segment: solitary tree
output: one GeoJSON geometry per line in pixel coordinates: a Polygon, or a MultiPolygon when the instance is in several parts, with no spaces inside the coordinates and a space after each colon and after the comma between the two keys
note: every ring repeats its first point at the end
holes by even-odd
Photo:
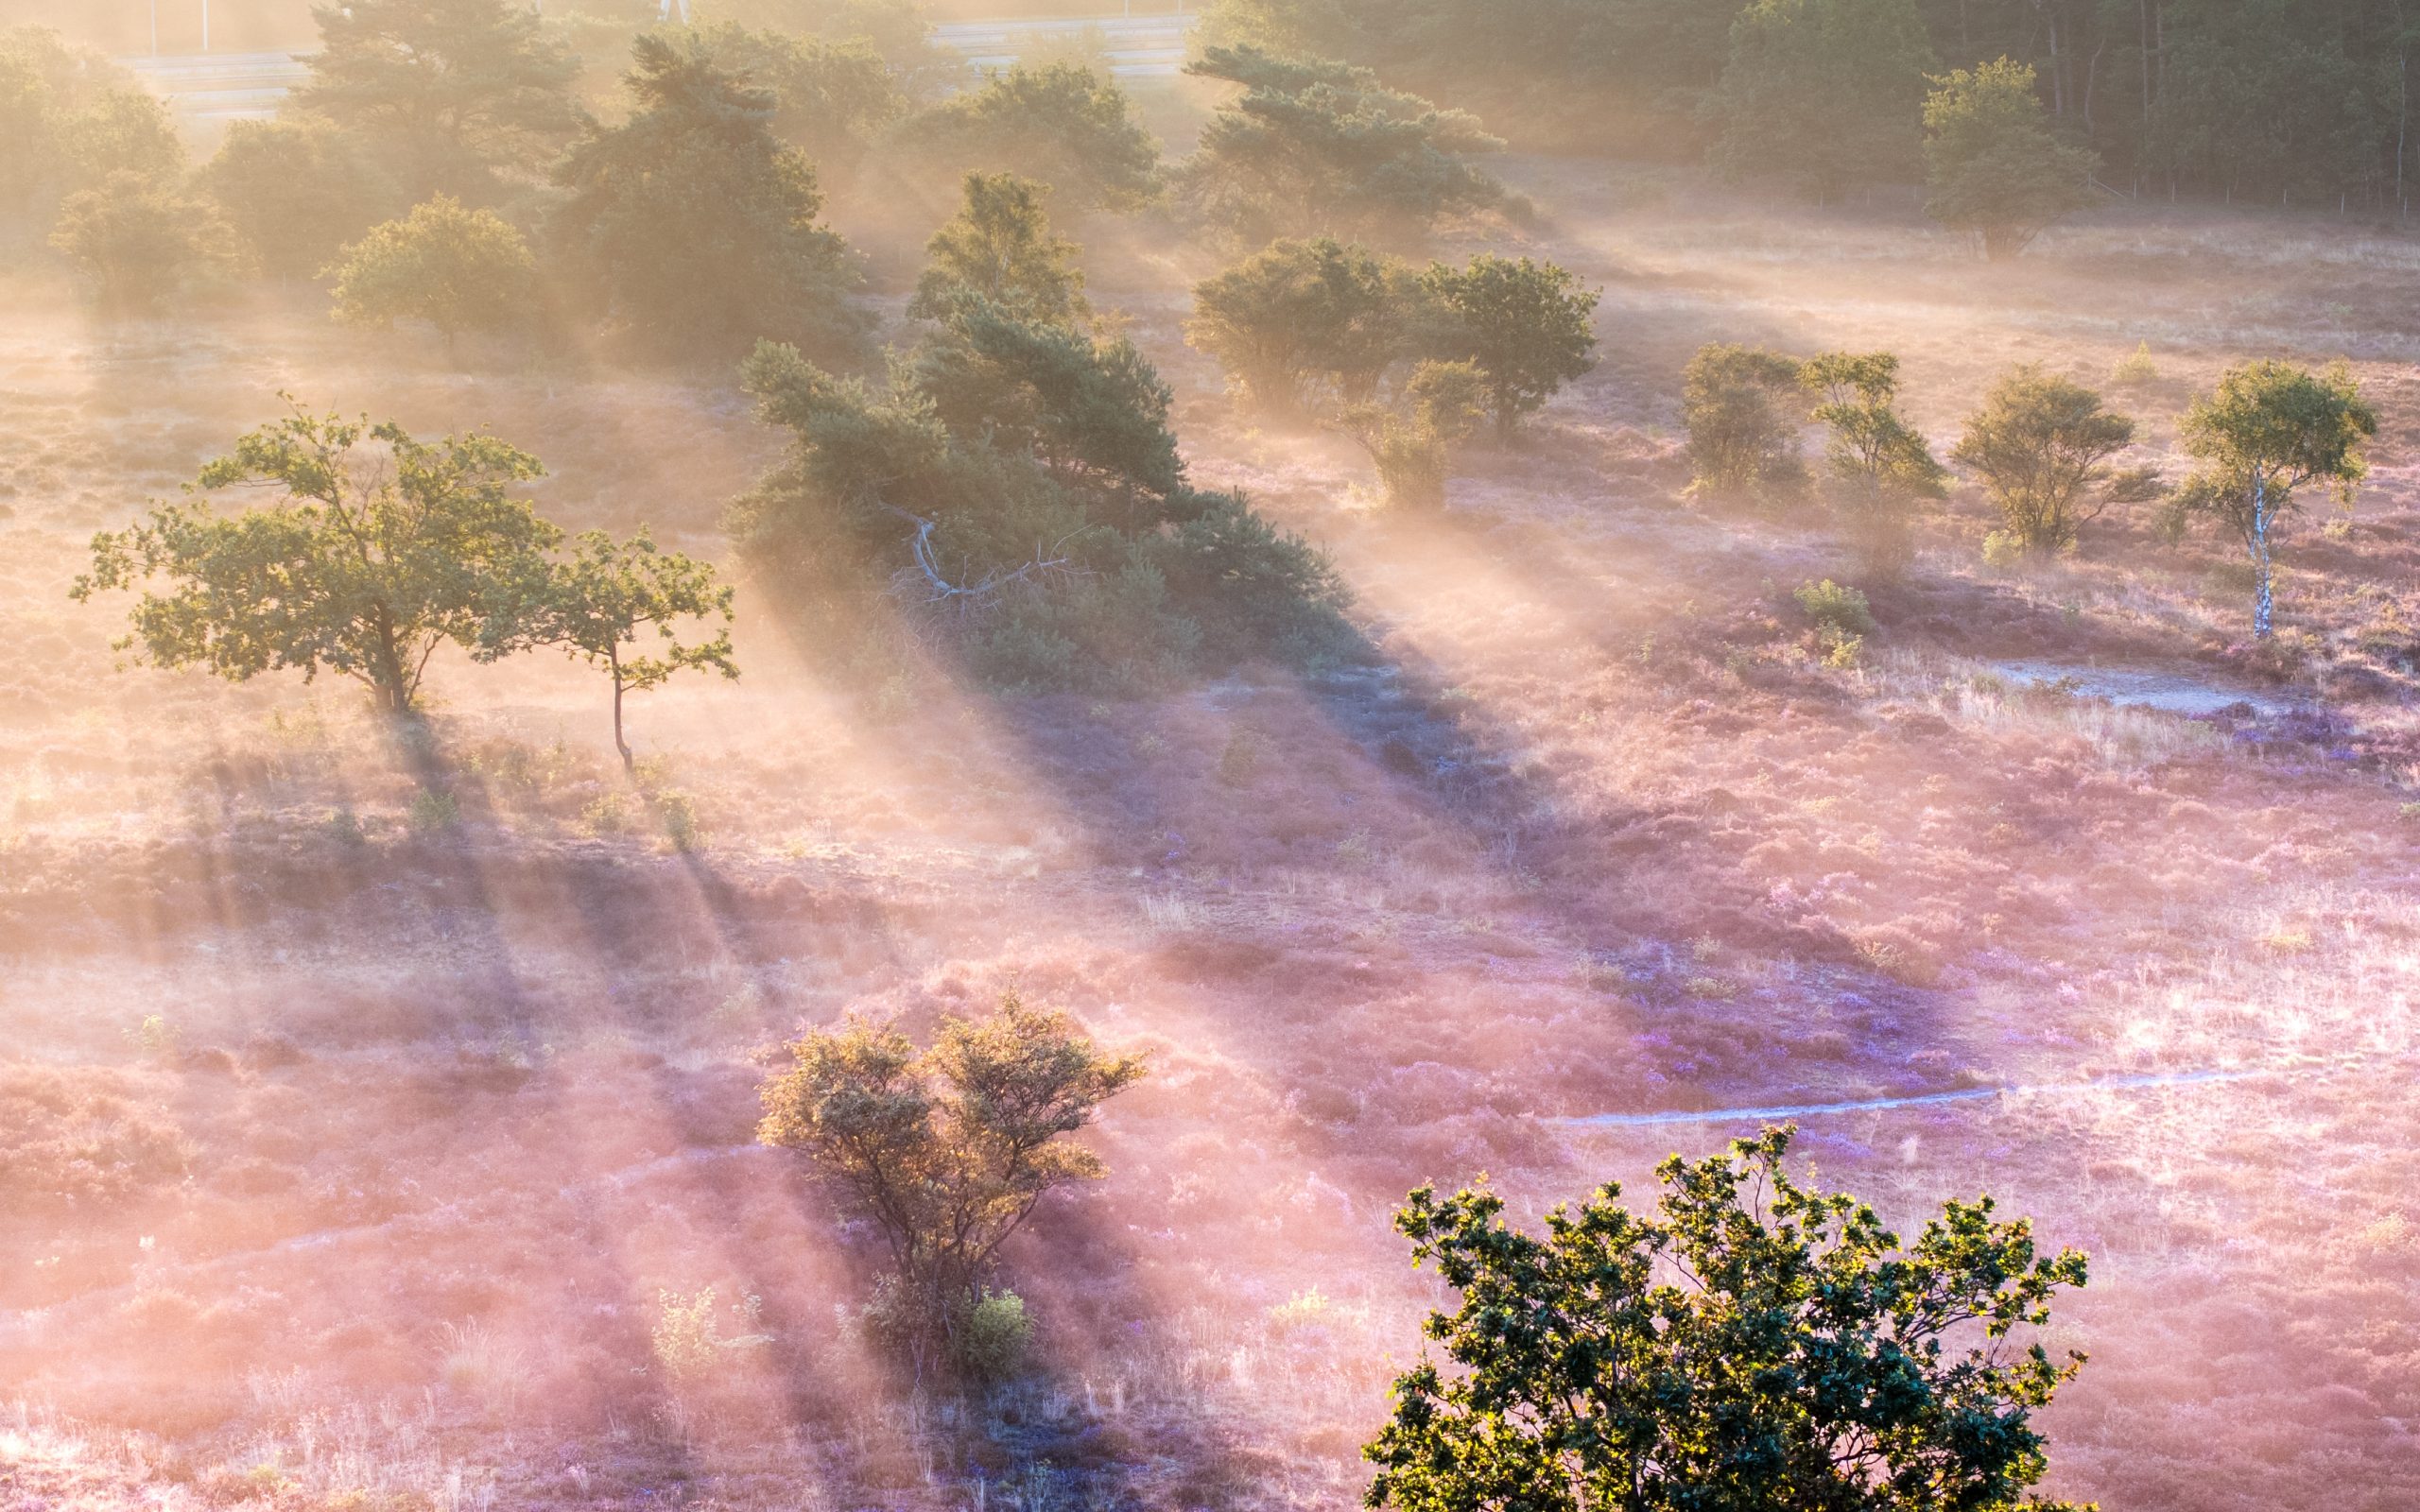
{"type": "Polygon", "coordinates": [[[1822,202],[1849,190],[1912,172],[1917,165],[1922,104],[1935,58],[1915,0],[1753,0],[1732,24],[1729,58],[1704,112],[1719,132],[1709,157],[1716,169],[1733,178],[1772,178],[1793,182],[1822,202]]]}
{"type": "Polygon", "coordinates": [[[1141,125],[1129,96],[1111,79],[1078,65],[1015,66],[991,77],[981,87],[959,94],[901,123],[893,140],[908,156],[948,168],[1005,171],[1050,184],[1071,204],[1081,209],[1134,210],[1158,195],[1159,145],[1141,125]]]}
{"type": "Polygon", "coordinates": [[[399,188],[359,148],[357,142],[322,119],[302,117],[231,122],[221,148],[200,172],[200,186],[218,206],[255,266],[283,280],[311,278],[331,262],[343,245],[401,207],[399,188]]]}
{"type": "Polygon", "coordinates": [[[1946,226],[1973,233],[1987,259],[2014,257],[2052,222],[2089,202],[2088,183],[2099,163],[2096,153],[2057,140],[2035,92],[2033,68],[2003,59],[1939,77],[1924,104],[1928,213],[1946,226]]]}
{"type": "Polygon", "coordinates": [[[1801,367],[1802,383],[1817,399],[1811,418],[1830,428],[1825,455],[1834,504],[1847,522],[1851,541],[1870,569],[1884,576],[1904,569],[1913,550],[1910,521],[1919,501],[1945,497],[1947,475],[1922,436],[1896,412],[1897,358],[1890,352],[1832,352],[1814,357],[1801,367]]]}
{"type": "Polygon", "coordinates": [[[575,145],[554,172],[568,193],[554,227],[609,311],[660,347],[732,346],[766,335],[831,349],[853,345],[863,322],[845,298],[857,278],[840,237],[815,222],[822,201],[813,168],[802,152],[772,134],[773,95],[723,66],[696,37],[639,36],[625,85],[636,109],[626,123],[593,130],[575,145]]]}
{"type": "Polygon", "coordinates": [[[1189,344],[1218,359],[1235,386],[1253,404],[1287,412],[1332,400],[1350,405],[1368,403],[1384,374],[1409,349],[1411,309],[1420,296],[1414,280],[1401,263],[1323,237],[1306,241],[1280,240],[1195,287],[1195,313],[1184,327],[1189,344]]]}
{"type": "Polygon", "coordinates": [[[2320,375],[2280,361],[2261,360],[2237,367],[2222,375],[2215,394],[2196,401],[2186,415],[2181,432],[2185,449],[2202,464],[2180,490],[2179,504],[2187,511],[2206,515],[2239,536],[2250,555],[2256,584],[2255,636],[2265,640],[2273,631],[2272,554],[2275,532],[2299,507],[2299,490],[2314,485],[2329,487],[2345,502],[2366,472],[2361,443],[2377,433],[2377,416],[2342,363],[2320,375]]]}
{"type": "Polygon", "coordinates": [[[529,580],[532,563],[561,534],[510,488],[544,472],[536,458],[485,433],[419,442],[396,424],[298,411],[238,439],[233,453],[204,467],[183,503],[161,504],[133,527],[95,537],[93,568],[72,590],[78,600],[103,590],[141,590],[125,646],[162,667],[198,665],[238,682],[271,670],[301,669],[307,682],[325,671],[360,680],[393,717],[410,716],[429,656],[448,640],[474,650],[510,638],[493,621],[522,602],[512,587],[529,580]],[[226,516],[200,496],[237,485],[276,490],[278,504],[226,516]],[[164,593],[146,586],[156,577],[167,579],[164,593]]]}
{"type": "Polygon", "coordinates": [[[387,328],[399,318],[424,320],[442,334],[450,356],[462,331],[497,332],[527,323],[537,306],[537,264],[521,233],[491,211],[467,209],[451,198],[441,196],[413,208],[406,216],[375,227],[358,242],[344,249],[327,273],[334,277],[335,318],[349,325],[387,328]]]}
{"type": "Polygon", "coordinates": [[[296,104],[353,130],[391,157],[396,172],[415,199],[441,192],[476,198],[491,188],[496,171],[529,167],[541,162],[579,127],[583,115],[572,93],[579,60],[546,35],[537,9],[510,0],[350,0],[313,8],[322,44],[309,59],[313,78],[296,96],[296,104]]]}
{"type": "Polygon", "coordinates": [[[2110,503],[2137,502],[2155,496],[2158,478],[2151,470],[2115,471],[2107,462],[2134,441],[2135,421],[2105,409],[2100,394],[2027,364],[2004,375],[1968,423],[1951,459],[1976,472],[2003,519],[2008,537],[2026,552],[2055,553],[2073,548],[2080,526],[2097,517],[2110,503]]]}
{"type": "Polygon", "coordinates": [[[852,1019],[837,1028],[811,1033],[789,1046],[793,1066],[764,1084],[761,1142],[800,1151],[885,1238],[897,1280],[915,1311],[911,1337],[921,1362],[928,1346],[948,1352],[1005,1246],[1048,1193],[1107,1175],[1098,1155],[1066,1138],[1090,1124],[1100,1105],[1145,1074],[1140,1058],[1101,1054],[1064,1012],[1028,1006],[1011,991],[986,1019],[948,1019],[930,1047],[920,1051],[904,1034],[852,1019]]]}
{"type": "Polygon", "coordinates": [[[1998,1221],[1991,1198],[1950,1204],[1906,1246],[1856,1198],[1799,1185],[1783,1167],[1792,1130],[1773,1127],[1703,1161],[1666,1160],[1654,1214],[1632,1213],[1610,1184],[1578,1209],[1554,1209],[1540,1237],[1505,1225],[1500,1199],[1483,1190],[1413,1192],[1396,1225],[1459,1298],[1454,1312],[1431,1314],[1425,1328],[1454,1368],[1425,1362],[1397,1379],[1393,1418],[1364,1452],[1379,1466],[1367,1503],[1414,1512],[1517,1507],[1542,1512],[1940,1512],[2063,1508],[2027,1494],[2048,1469],[2044,1438],[2029,1420],[2083,1364],[2017,1339],[2047,1323],[2055,1295],[2086,1282],[2086,1257],[2073,1250],[2040,1255],[2027,1220],[1998,1221]]]}
{"type": "Polygon", "coordinates": [[[228,234],[214,207],[164,182],[123,169],[93,188],[75,193],[62,201],[50,241],[92,289],[98,307],[112,315],[153,315],[227,270],[231,251],[228,234]]]}
{"type": "Polygon", "coordinates": [[[1559,387],[1594,368],[1589,353],[1595,345],[1591,316],[1600,293],[1582,287],[1567,268],[1479,253],[1462,269],[1433,264],[1421,284],[1440,312],[1439,356],[1474,362],[1484,377],[1498,440],[1510,439],[1522,417],[1538,410],[1559,387]]]}
{"type": "Polygon", "coordinates": [[[1796,359],[1772,352],[1731,343],[1702,347],[1684,371],[1683,405],[1694,490],[1714,494],[1762,497],[1793,491],[1805,482],[1805,467],[1799,455],[1801,366],[1796,359]]]}
{"type": "Polygon", "coordinates": [[[573,541],[568,559],[545,565],[516,590],[517,604],[492,617],[480,655],[490,660],[525,646],[551,646],[606,671],[612,683],[614,739],[627,770],[634,770],[634,756],[624,733],[624,696],[655,689],[683,670],[711,670],[735,679],[730,635],[733,590],[717,584],[714,567],[679,554],[661,553],[645,530],[619,543],[601,531],[585,532],[573,541]],[[695,620],[714,632],[709,639],[683,645],[678,633],[682,621],[695,620]],[[656,654],[648,654],[648,631],[653,631],[656,654]]]}
{"type": "Polygon", "coordinates": [[[927,242],[927,262],[908,308],[910,315],[937,318],[962,296],[972,294],[1023,318],[1079,326],[1091,315],[1082,294],[1083,273],[1075,265],[1077,244],[1051,232],[1043,203],[1048,187],[1011,175],[971,172],[964,178],[964,206],[927,242]]]}
{"type": "Polygon", "coordinates": [[[1181,172],[1189,196],[1203,217],[1253,239],[1272,234],[1415,234],[1426,232],[1441,216],[1490,208],[1504,198],[1502,184],[1467,160],[1502,149],[1503,143],[1484,130],[1476,117],[1383,86],[1369,70],[1328,60],[1275,57],[1251,45],[1209,47],[1185,72],[1239,85],[1243,92],[1214,116],[1181,172]]]}

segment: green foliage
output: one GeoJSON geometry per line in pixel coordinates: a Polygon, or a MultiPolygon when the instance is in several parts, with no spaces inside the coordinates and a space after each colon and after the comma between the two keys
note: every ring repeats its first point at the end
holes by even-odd
{"type": "Polygon", "coordinates": [[[474,648],[508,638],[491,621],[516,599],[510,591],[560,534],[510,488],[544,472],[536,458],[487,434],[420,442],[396,424],[299,411],[239,438],[233,453],[204,467],[185,502],[161,505],[130,529],[95,537],[93,571],[74,586],[78,600],[102,590],[143,590],[125,645],[163,667],[197,665],[236,681],[274,670],[301,669],[307,682],[325,671],[363,681],[391,715],[410,714],[427,659],[445,641],[474,648]],[[276,488],[285,497],[275,506],[223,516],[201,495],[237,485],[276,488]],[[164,593],[145,587],[155,576],[169,580],[164,593]]]}
{"type": "Polygon", "coordinates": [[[1140,1059],[1101,1054],[1065,1013],[1028,1006],[1011,991],[988,1018],[945,1020],[929,1048],[920,1050],[901,1033],[855,1020],[805,1036],[789,1046],[793,1066],[769,1078],[762,1090],[761,1142],[802,1152],[847,1206],[882,1232],[914,1332],[911,1349],[921,1361],[932,1350],[960,1366],[1010,1366],[1008,1345],[1021,1357],[1028,1324],[1021,1305],[981,1291],[1003,1246],[1048,1193],[1107,1175],[1099,1157],[1067,1138],[1090,1123],[1101,1104],[1145,1074],[1140,1059]]]}
{"type": "Polygon", "coordinates": [[[2081,1355],[2055,1363],[2038,1342],[2017,1348],[2019,1332],[2046,1325],[2057,1293],[2086,1281],[2085,1257],[2070,1249],[2042,1257],[2026,1220],[1998,1221],[1990,1198],[1949,1204],[1907,1246],[1857,1199],[1799,1185],[1783,1167],[1792,1130],[1775,1127],[1697,1163],[1673,1157],[1657,1169],[1664,1190],[1652,1215],[1632,1213],[1610,1184],[1580,1207],[1553,1210],[1540,1237],[1506,1226],[1500,1199],[1482,1190],[1413,1192],[1396,1225],[1458,1299],[1426,1325],[1453,1368],[1424,1363],[1397,1378],[1393,1418],[1365,1451],[1378,1466],[1368,1503],[1422,1512],[1485,1506],[1620,1508],[1625,1512],[1745,1512],[1814,1507],[1848,1512],[2006,1512],[2050,1505],[2027,1494],[2048,1469],[2043,1437],[2029,1420],[2083,1365],[2081,1355]]]}
{"type": "Polygon", "coordinates": [[[1870,571],[1892,576],[1904,569],[1913,551],[1909,523],[1919,501],[1945,497],[1947,473],[1931,454],[1927,442],[1896,412],[1897,358],[1889,352],[1830,352],[1803,364],[1801,382],[1818,400],[1811,418],[1830,428],[1825,455],[1834,504],[1848,524],[1850,539],[1870,571]]]}
{"type": "Polygon", "coordinates": [[[1451,449],[1468,438],[1488,410],[1488,383],[1485,375],[1474,362],[1422,362],[1405,382],[1393,407],[1370,404],[1352,406],[1342,412],[1339,424],[1370,453],[1391,506],[1405,508],[1441,508],[1444,505],[1451,449]]]}
{"type": "Polygon", "coordinates": [[[730,637],[733,590],[717,584],[713,567],[679,554],[661,553],[645,529],[619,543],[602,531],[586,531],[572,541],[568,558],[532,570],[510,589],[510,608],[490,615],[477,654],[488,661],[526,647],[554,647],[608,674],[613,691],[614,737],[627,771],[636,769],[624,731],[625,695],[652,690],[683,670],[717,671],[728,679],[738,677],[730,637]],[[697,644],[683,644],[678,627],[687,620],[697,620],[715,633],[697,644]],[[649,630],[657,648],[653,655],[645,652],[649,630]]]}
{"type": "Polygon", "coordinates": [[[1478,253],[1462,270],[1433,264],[1420,284],[1436,309],[1439,325],[1433,349],[1438,355],[1474,363],[1484,378],[1489,406],[1499,439],[1510,438],[1522,418],[1538,410],[1562,385],[1592,369],[1595,340],[1591,317],[1600,293],[1582,288],[1569,271],[1555,265],[1478,253]]]}
{"type": "Polygon", "coordinates": [[[770,128],[782,139],[802,148],[821,170],[828,172],[852,166],[880,132],[908,112],[910,100],[873,40],[856,34],[838,43],[774,30],[753,31],[728,21],[700,30],[697,37],[717,66],[771,93],[776,106],[770,128]]]}
{"type": "Polygon", "coordinates": [[[1412,336],[1409,311],[1420,296],[1414,278],[1401,263],[1323,237],[1306,241],[1280,240],[1195,287],[1195,313],[1184,327],[1189,343],[1219,360],[1234,385],[1250,403],[1271,411],[1290,413],[1334,402],[1351,405],[1369,402],[1387,369],[1407,353],[1412,336]]]}
{"type": "Polygon", "coordinates": [[[814,223],[822,202],[813,169],[803,152],[773,135],[774,97],[722,65],[698,38],[646,35],[633,43],[634,66],[624,81],[634,110],[626,123],[587,132],[554,170],[569,196],[557,212],[554,231],[582,270],[597,302],[656,347],[715,350],[764,336],[800,341],[827,351],[851,351],[861,336],[863,318],[844,298],[857,281],[839,236],[814,223]]]}
{"type": "Polygon", "coordinates": [[[957,1337],[953,1363],[966,1379],[988,1384],[1011,1380],[1023,1371],[1031,1349],[1033,1321],[1024,1301],[1015,1292],[985,1289],[975,1297],[957,1337]]]}
{"type": "Polygon", "coordinates": [[[2062,143],[2053,133],[2035,90],[2034,69],[2005,58],[1938,78],[1923,108],[1928,214],[1945,225],[1973,233],[1988,259],[2012,258],[2056,219],[2089,203],[2089,180],[2100,165],[2097,153],[2062,143]]]}
{"type": "Polygon", "coordinates": [[[348,325],[388,329],[397,319],[424,320],[444,335],[450,351],[461,332],[499,332],[527,324],[538,299],[538,265],[520,232],[491,211],[469,209],[442,195],[413,208],[405,217],[377,226],[358,242],[345,248],[326,273],[333,278],[334,317],[348,325]]]}
{"type": "Polygon", "coordinates": [[[1823,201],[1855,188],[1912,174],[1918,161],[1920,110],[1935,58],[1914,0],[1754,0],[1735,21],[1721,80],[1704,109],[1719,131],[1709,154],[1712,166],[1731,178],[1772,178],[1790,182],[1823,201]]]}
{"type": "Polygon", "coordinates": [[[225,275],[231,260],[230,238],[214,207],[156,180],[121,169],[95,187],[71,194],[62,203],[49,241],[92,290],[97,306],[115,316],[155,314],[225,275]]]}
{"type": "Polygon", "coordinates": [[[1159,146],[1137,120],[1131,99],[1109,78],[1081,66],[1048,64],[1039,67],[1016,66],[991,76],[980,88],[958,94],[905,121],[892,135],[898,149],[911,160],[953,170],[977,169],[1006,172],[1051,185],[1069,203],[1083,209],[1133,210],[1159,194],[1159,146]]]}
{"type": "Polygon", "coordinates": [[[282,279],[311,278],[334,259],[343,245],[389,214],[402,209],[400,190],[356,143],[322,119],[294,118],[232,121],[219,151],[202,169],[200,185],[219,208],[253,265],[282,279]]]}
{"type": "Polygon", "coordinates": [[[509,0],[350,0],[314,8],[321,46],[309,57],[313,78],[295,97],[295,106],[354,132],[383,158],[415,201],[441,192],[477,200],[495,192],[497,175],[542,163],[584,118],[571,93],[579,61],[544,33],[537,9],[509,0]]]}
{"type": "Polygon", "coordinates": [[[1342,592],[1324,558],[1270,527],[1237,499],[1191,489],[1167,422],[1170,392],[1129,340],[1099,341],[1063,325],[1026,319],[963,293],[917,350],[897,357],[882,388],[819,369],[791,348],[765,344],[744,371],[765,419],[790,428],[798,439],[787,461],[734,507],[731,527],[744,558],[794,599],[859,597],[880,583],[960,644],[977,672],[1004,689],[1132,693],[1167,685],[1199,667],[1262,653],[1300,658],[1340,639],[1342,592]]]}
{"type": "Polygon", "coordinates": [[[2136,350],[2119,362],[2112,371],[2111,384],[2122,388],[2140,389],[2157,382],[2160,376],[2158,366],[2150,353],[2147,342],[2138,342],[2136,350]]]}
{"type": "Polygon", "coordinates": [[[969,173],[963,181],[964,202],[959,214],[941,227],[927,244],[927,262],[908,308],[909,315],[937,319],[969,294],[1020,319],[1072,326],[1080,325],[1092,313],[1082,295],[1083,274],[1075,265],[1077,244],[1052,233],[1042,203],[1048,187],[1006,174],[969,173]]]}
{"type": "Polygon", "coordinates": [[[1683,405],[1694,490],[1721,496],[1766,498],[1793,494],[1804,486],[1806,472],[1799,454],[1800,363],[1781,353],[1733,344],[1714,344],[1700,349],[1684,371],[1683,405]]]}
{"type": "Polygon", "coordinates": [[[1818,582],[1806,583],[1794,591],[1792,596],[1811,622],[1858,635],[1873,633],[1876,628],[1867,596],[1858,589],[1838,584],[1827,578],[1818,582]]]}
{"type": "Polygon", "coordinates": [[[710,1285],[689,1294],[667,1288],[658,1289],[657,1315],[650,1329],[649,1342],[655,1368],[674,1394],[689,1394],[715,1386],[726,1373],[740,1351],[769,1344],[772,1336],[762,1332],[761,1298],[752,1295],[725,1308],[719,1304],[717,1289],[710,1285]],[[744,1332],[725,1334],[722,1314],[727,1312],[744,1332]]]}
{"type": "Polygon", "coordinates": [[[163,104],[126,71],[87,49],[70,44],[50,27],[22,26],[0,30],[0,218],[39,213],[52,197],[97,187],[121,171],[167,187],[183,172],[185,149],[163,104]]]}
{"type": "Polygon", "coordinates": [[[1201,132],[1197,151],[1183,167],[1183,182],[1200,218],[1256,242],[1276,234],[1409,235],[1426,232],[1443,216],[1488,209],[1505,198],[1501,184],[1465,160],[1501,148],[1473,116],[1384,87],[1371,71],[1326,60],[1277,57],[1245,45],[1209,48],[1185,72],[1242,86],[1242,94],[1222,107],[1201,132]]]}
{"type": "Polygon", "coordinates": [[[164,186],[171,185],[184,173],[186,151],[164,103],[156,96],[135,86],[108,89],[87,107],[54,119],[51,129],[63,160],[67,182],[88,186],[99,184],[113,175],[127,173],[164,186]]]}
{"type": "Polygon", "coordinates": [[[2300,508],[2299,491],[2315,484],[2330,488],[2346,503],[2367,470],[2361,444],[2377,434],[2378,416],[2342,363],[2318,374],[2285,362],[2260,359],[2227,370],[2214,393],[2193,403],[2181,427],[2184,449],[2200,464],[2175,496],[2181,514],[2206,517],[2238,535],[2246,545],[2256,579],[2255,637],[2266,640],[2273,629],[2272,546],[2279,527],[2300,508]]]}
{"type": "Polygon", "coordinates": [[[1951,459],[1979,474],[2011,539],[2028,552],[2053,553],[2073,549],[2081,525],[2097,517],[2111,503],[2140,502],[2157,495],[2157,476],[2146,469],[2118,472],[2106,463],[2134,441],[2135,421],[2106,410],[2099,393],[2028,364],[2004,374],[1968,423],[1951,459]]]}
{"type": "Polygon", "coordinates": [[[896,84],[911,101],[925,101],[955,89],[965,79],[965,63],[958,54],[933,43],[930,26],[916,0],[718,0],[712,8],[715,17],[770,34],[786,33],[838,43],[864,41],[888,66],[896,84]]]}

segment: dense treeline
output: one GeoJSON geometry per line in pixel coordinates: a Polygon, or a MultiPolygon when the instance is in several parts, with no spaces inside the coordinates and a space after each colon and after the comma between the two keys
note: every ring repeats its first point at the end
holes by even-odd
{"type": "Polygon", "coordinates": [[[2408,63],[2420,37],[2420,11],[2402,0],[1220,0],[1211,36],[1342,58],[1373,68],[1390,83],[1428,93],[1521,138],[1680,160],[1701,159],[1734,130],[1740,94],[1724,84],[1764,36],[1786,29],[1833,38],[1852,69],[1812,82],[1827,95],[1835,135],[1877,124],[1864,149],[1893,177],[1912,178],[1924,77],[2006,60],[2032,66],[2041,101],[2061,136],[2100,155],[2099,181],[2120,193],[2398,212],[2407,204],[2415,159],[2408,63]]]}

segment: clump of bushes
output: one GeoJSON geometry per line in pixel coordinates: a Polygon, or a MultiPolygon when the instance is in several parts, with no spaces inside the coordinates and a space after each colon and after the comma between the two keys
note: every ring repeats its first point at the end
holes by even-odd
{"type": "Polygon", "coordinates": [[[1817,649],[1825,665],[1843,669],[1857,664],[1865,636],[1876,629],[1866,593],[1854,587],[1841,585],[1828,578],[1800,586],[1791,595],[1813,624],[1817,649]]]}

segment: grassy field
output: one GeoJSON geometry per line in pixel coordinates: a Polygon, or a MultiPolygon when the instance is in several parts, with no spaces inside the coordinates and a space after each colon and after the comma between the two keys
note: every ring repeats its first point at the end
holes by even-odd
{"type": "Polygon", "coordinates": [[[1691,178],[1528,160],[1512,175],[1549,214],[1528,246],[1602,284],[1599,361],[1515,451],[1474,453],[1441,516],[1390,514],[1350,442],[1253,428],[1178,332],[1203,259],[1103,252],[1092,284],[1175,385],[1191,465],[1335,553],[1372,655],[1309,679],[1263,668],[1164,701],[1001,700],[926,669],[868,686],[743,590],[736,684],[676,686],[633,702],[640,786],[620,778],[600,680],[566,662],[436,668],[438,799],[348,686],[120,669],[120,605],[66,599],[84,547],[295,396],[436,432],[487,425],[546,460],[545,512],[720,558],[720,510],[779,451],[722,373],[635,373],[568,355],[443,369],[433,345],[341,334],[299,297],[174,325],[95,327],[32,272],[0,297],[0,1486],[20,1506],[1192,1508],[1345,1507],[1431,1291],[1388,1224],[1409,1187],[1490,1177],[1520,1215],[1753,1129],[1754,1121],[1579,1122],[2009,1088],[2005,1095],[1802,1117],[1801,1154],[1901,1222],[1982,1188],[2094,1262],[2054,1340],[2093,1359],[2048,1417],[2055,1492],[2132,1510],[2386,1512],[2420,1502],[2420,1163],[2411,1048],[2420,970],[2414,582],[2419,243],[2358,224],[2113,209],[1989,268],[1891,204],[1826,214],[1719,196],[1691,178]],[[1707,340],[1899,352],[1910,410],[1941,448],[2007,363],[2034,360],[2099,386],[2141,345],[2157,375],[2112,392],[2162,462],[2190,394],[2245,356],[2347,357],[2384,418],[2371,479],[2347,515],[2316,509],[2284,552],[2280,652],[2249,650],[2249,590],[2221,541],[2164,542],[2145,511],[2097,521],[2074,560],[2012,573],[1983,566],[1984,506],[1963,491],[1927,524],[1915,571],[1871,593],[1878,626],[1857,666],[1826,666],[1790,591],[1853,571],[1824,521],[1702,508],[1683,498],[1678,371],[1707,340]],[[751,1144],[760,1064],[786,1035],[857,1008],[921,1029],[1012,986],[1153,1063],[1096,1135],[1113,1175],[1020,1236],[1008,1273],[1040,1317],[1046,1371],[973,1405],[916,1394],[838,1319],[863,1293],[871,1255],[783,1157],[751,1144]],[[771,1334],[712,1409],[673,1414],[648,1363],[660,1297],[711,1286],[771,1334]],[[2189,718],[2026,687],[2008,661],[2152,671],[2294,703],[2288,715],[2189,718]]]}

